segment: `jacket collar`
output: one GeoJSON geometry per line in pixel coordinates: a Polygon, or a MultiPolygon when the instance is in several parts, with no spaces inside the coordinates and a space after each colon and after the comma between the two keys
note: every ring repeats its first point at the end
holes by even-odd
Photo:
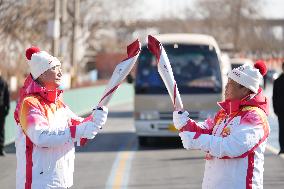
{"type": "Polygon", "coordinates": [[[19,123],[19,110],[21,105],[24,98],[30,95],[39,95],[46,100],[50,102],[55,103],[58,99],[59,101],[60,96],[63,92],[63,91],[58,89],[52,90],[48,90],[44,87],[40,86],[32,77],[30,74],[26,79],[24,83],[24,85],[20,90],[19,96],[16,108],[14,113],[14,117],[17,123],[19,123]]]}
{"type": "Polygon", "coordinates": [[[59,98],[60,94],[64,91],[57,89],[53,90],[49,90],[44,87],[41,86],[33,79],[31,75],[29,75],[26,79],[22,88],[20,92],[20,98],[25,97],[32,94],[38,94],[45,99],[51,102],[56,102],[59,98]]]}
{"type": "Polygon", "coordinates": [[[263,95],[263,91],[260,87],[257,94],[251,94],[240,100],[226,100],[222,102],[218,102],[218,104],[221,108],[225,110],[225,112],[229,115],[238,111],[243,107],[246,106],[252,106],[257,107],[261,109],[268,115],[269,111],[268,104],[268,99],[263,95]]]}

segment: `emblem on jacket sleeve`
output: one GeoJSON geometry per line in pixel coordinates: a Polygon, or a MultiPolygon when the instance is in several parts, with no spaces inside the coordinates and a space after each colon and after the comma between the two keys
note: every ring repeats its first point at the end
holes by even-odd
{"type": "Polygon", "coordinates": [[[230,127],[225,127],[227,128],[224,128],[221,134],[222,137],[226,137],[229,136],[231,131],[230,132],[230,127]]]}

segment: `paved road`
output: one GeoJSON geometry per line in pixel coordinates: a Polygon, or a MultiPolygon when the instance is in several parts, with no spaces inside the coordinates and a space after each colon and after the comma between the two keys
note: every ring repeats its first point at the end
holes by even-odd
{"type": "MultiPolygon", "coordinates": [[[[204,154],[197,151],[187,151],[181,148],[180,140],[174,139],[167,139],[159,140],[153,143],[153,147],[147,147],[139,148],[137,144],[136,136],[134,132],[132,115],[133,109],[132,104],[124,104],[123,106],[111,108],[108,122],[104,131],[86,146],[82,148],[80,147],[76,149],[77,153],[75,163],[74,186],[71,188],[78,189],[88,189],[99,188],[97,189],[112,188],[149,189],[186,189],[184,188],[196,189],[201,188],[202,177],[204,169],[204,154]]],[[[282,189],[284,185],[284,160],[269,152],[266,154],[264,184],[265,188],[282,189]]],[[[16,167],[15,160],[15,150],[11,144],[7,147],[8,155],[4,158],[0,158],[0,189],[6,189],[15,188],[15,171],[16,167]]]]}

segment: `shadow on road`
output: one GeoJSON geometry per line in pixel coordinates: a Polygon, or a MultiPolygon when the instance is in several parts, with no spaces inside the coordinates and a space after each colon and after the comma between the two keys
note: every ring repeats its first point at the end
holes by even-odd
{"type": "MultiPolygon", "coordinates": [[[[110,111],[108,114],[108,118],[132,118],[134,114],[133,115],[133,111],[110,111]]],[[[85,114],[82,116],[80,116],[85,118],[89,116],[91,112],[87,114],[85,114]]]]}
{"type": "MultiPolygon", "coordinates": [[[[154,138],[149,138],[147,145],[143,146],[138,145],[137,135],[133,132],[111,132],[109,133],[101,133],[96,136],[94,140],[89,140],[85,146],[76,146],[76,152],[83,153],[107,152],[130,151],[138,151],[157,150],[182,149],[182,147],[180,139],[176,137],[177,138],[162,138],[158,137],[154,138]]],[[[5,153],[15,153],[16,151],[15,146],[15,142],[5,146],[5,153]]]]}
{"type": "Polygon", "coordinates": [[[111,133],[102,133],[98,135],[97,135],[95,139],[90,141],[83,147],[76,147],[76,152],[86,153],[87,152],[106,152],[129,151],[133,151],[156,150],[160,150],[177,149],[182,147],[181,143],[179,138],[151,138],[148,140],[148,144],[145,146],[139,146],[138,143],[136,134],[133,132],[115,132],[111,133]]]}
{"type": "Polygon", "coordinates": [[[192,157],[180,158],[174,158],[163,160],[161,161],[181,161],[196,160],[205,159],[205,156],[200,156],[196,157],[192,157]]]}
{"type": "Polygon", "coordinates": [[[108,114],[108,118],[129,118],[133,117],[134,113],[133,115],[133,111],[126,111],[120,112],[110,111],[108,114]]]}

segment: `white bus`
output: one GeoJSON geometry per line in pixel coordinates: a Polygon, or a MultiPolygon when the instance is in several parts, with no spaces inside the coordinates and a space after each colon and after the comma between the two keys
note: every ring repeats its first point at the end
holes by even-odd
{"type": "MultiPolygon", "coordinates": [[[[176,81],[183,101],[184,107],[189,113],[191,118],[197,121],[203,120],[209,115],[213,116],[218,108],[215,102],[223,100],[224,85],[226,81],[226,69],[221,68],[225,66],[221,63],[220,50],[214,38],[208,35],[192,34],[165,34],[155,36],[163,45],[171,63],[174,75],[176,81]]],[[[173,125],[172,120],[173,105],[164,84],[159,76],[156,65],[155,59],[148,49],[146,45],[144,45],[140,54],[136,71],[134,108],[135,124],[136,131],[140,145],[147,145],[149,137],[177,137],[178,134],[173,125]]]]}

